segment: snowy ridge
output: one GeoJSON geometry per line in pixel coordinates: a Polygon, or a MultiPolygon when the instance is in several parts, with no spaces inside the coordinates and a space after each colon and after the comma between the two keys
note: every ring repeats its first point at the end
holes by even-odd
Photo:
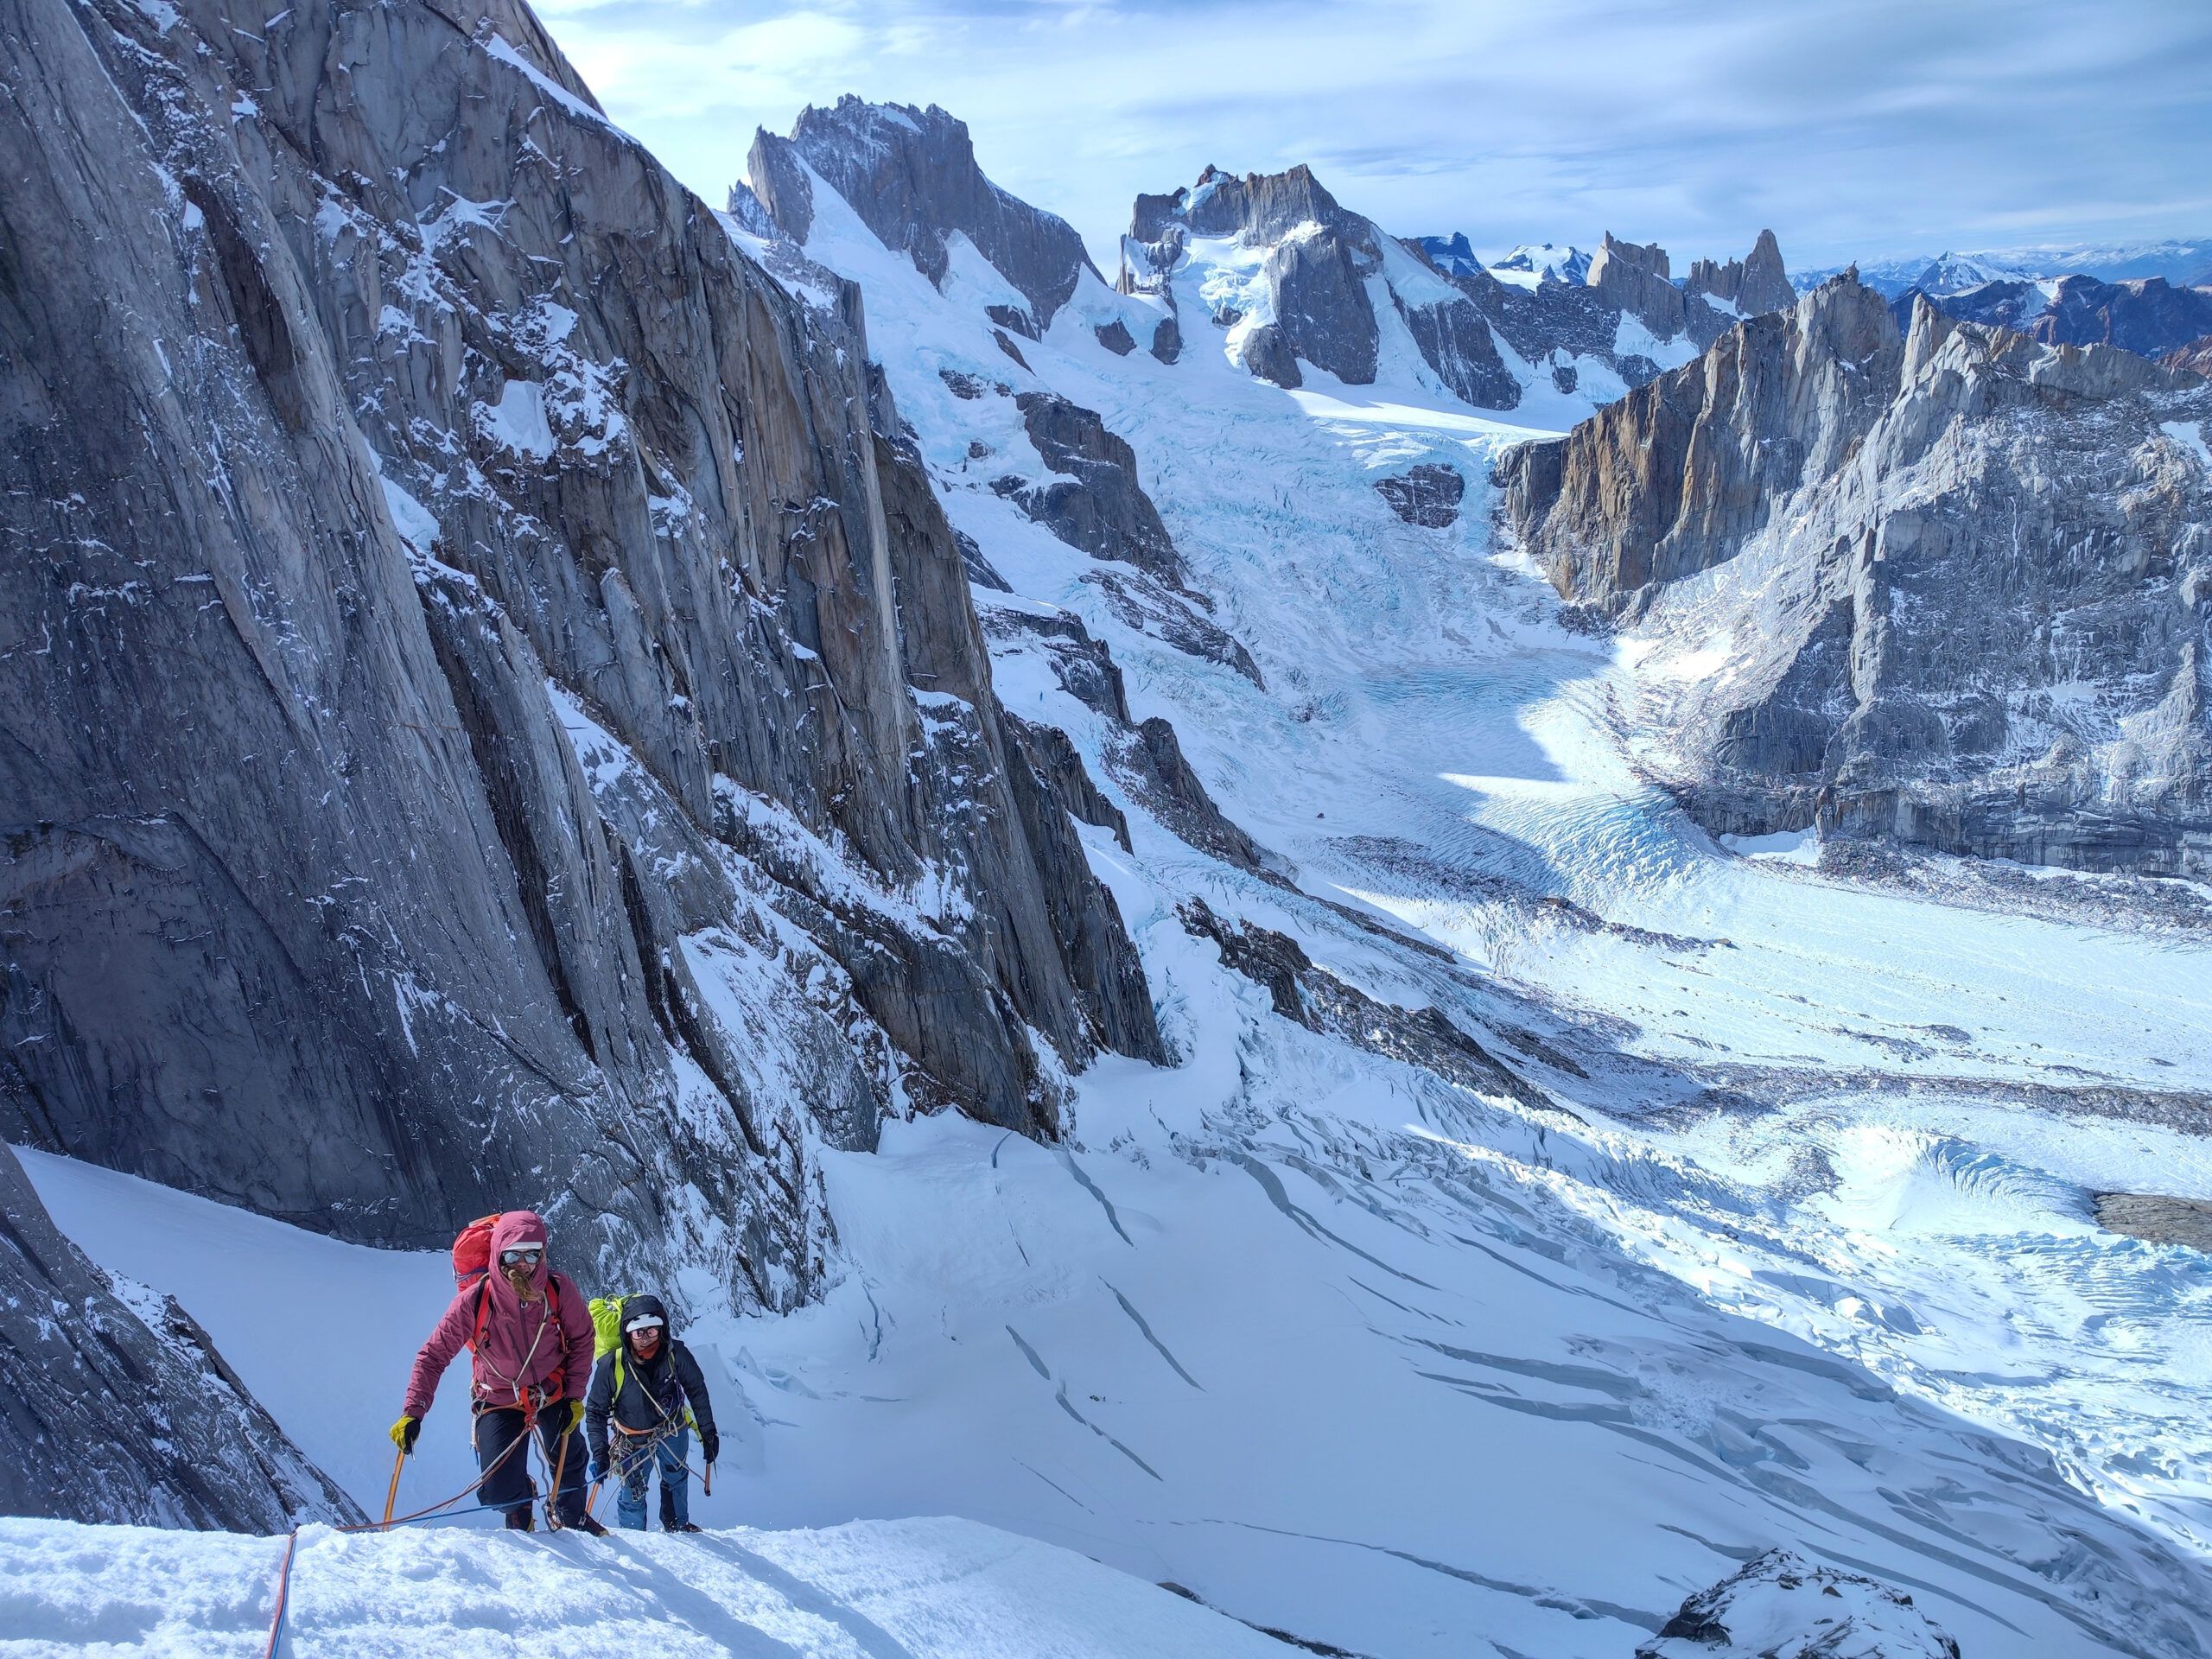
{"type": "MultiPolygon", "coordinates": [[[[588,1650],[697,1659],[772,1653],[782,1659],[1033,1659],[1046,1653],[1091,1659],[1281,1659],[1281,1644],[1168,1592],[1115,1573],[1071,1553],[957,1520],[908,1520],[790,1534],[735,1529],[694,1537],[528,1538],[424,1529],[350,1537],[318,1526],[302,1530],[291,1563],[281,1651],[301,1659],[442,1659],[495,1651],[531,1655],[588,1650]]],[[[283,1540],[0,1520],[0,1643],[10,1652],[144,1659],[188,1653],[195,1659],[255,1659],[269,1637],[283,1540]]]]}

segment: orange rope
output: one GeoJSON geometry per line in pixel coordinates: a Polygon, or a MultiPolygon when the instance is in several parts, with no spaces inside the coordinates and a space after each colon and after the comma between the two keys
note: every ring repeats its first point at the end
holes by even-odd
{"type": "Polygon", "coordinates": [[[478,1491],[485,1482],[522,1446],[531,1437],[527,1425],[524,1433],[517,1437],[493,1464],[484,1469],[476,1480],[459,1492],[446,1499],[403,1516],[391,1517],[388,1512],[385,1521],[334,1527],[334,1530],[343,1533],[353,1533],[385,1530],[391,1527],[423,1518],[448,1507],[478,1491]]]}
{"type": "Polygon", "coordinates": [[[274,1659],[280,1637],[282,1623],[288,1600],[289,1578],[298,1535],[298,1529],[295,1528],[289,1536],[281,1566],[271,1623],[263,1659],[274,1659]]]}
{"type": "Polygon", "coordinates": [[[396,1452],[391,1478],[383,1513],[383,1525],[387,1528],[391,1525],[406,1452],[404,1446],[396,1452]]]}

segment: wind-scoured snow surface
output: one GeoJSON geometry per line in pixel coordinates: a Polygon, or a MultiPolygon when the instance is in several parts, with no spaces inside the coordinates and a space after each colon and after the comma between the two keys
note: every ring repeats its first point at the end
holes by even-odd
{"type": "MultiPolygon", "coordinates": [[[[467,1656],[648,1655],[663,1659],[1272,1659],[1281,1645],[1163,1591],[1135,1582],[1069,1553],[963,1521],[927,1518],[781,1535],[734,1529],[696,1537],[625,1535],[606,1541],[424,1531],[349,1536],[313,1526],[299,1535],[280,1651],[296,1659],[461,1659],[467,1656]]],[[[0,1652],[125,1659],[254,1659],[266,1649],[283,1540],[0,1519],[0,1652]]]]}

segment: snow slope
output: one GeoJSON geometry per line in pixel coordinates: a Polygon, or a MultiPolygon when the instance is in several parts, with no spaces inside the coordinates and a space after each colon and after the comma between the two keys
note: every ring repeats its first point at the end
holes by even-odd
{"type": "MultiPolygon", "coordinates": [[[[942,1519],[856,1524],[821,1532],[775,1534],[735,1529],[684,1538],[481,1535],[423,1529],[353,1537],[314,1526],[300,1533],[279,1650],[291,1659],[444,1659],[498,1653],[528,1659],[588,1653],[647,1654],[667,1659],[1148,1659],[1168,1653],[1203,1659],[1273,1659],[1281,1645],[1165,1591],[1131,1580],[1071,1554],[965,1522],[942,1519]]],[[[0,1519],[0,1654],[16,1659],[86,1653],[108,1659],[255,1659],[265,1650],[284,1540],[0,1519]]]]}
{"type": "MultiPolygon", "coordinates": [[[[1624,1189],[1662,1197],[1688,1172],[1609,1155],[1568,1120],[1537,1123],[1274,1020],[1258,988],[1221,975],[1205,947],[1158,918],[1147,936],[1192,1053],[1177,1073],[1121,1061],[1084,1080],[1081,1146],[1058,1149],[956,1119],[895,1128],[879,1154],[831,1154],[829,1192],[852,1270],[828,1301],[784,1319],[693,1329],[727,1439],[714,1498],[694,1501],[703,1523],[798,1527],[954,1511],[1188,1590],[1236,1618],[1371,1655],[1459,1655],[1476,1632],[1502,1654],[1617,1656],[1658,1629],[1678,1601],[1776,1542],[1912,1592],[1975,1653],[2199,1653],[2211,1623],[2196,1568],[2101,1511],[2026,1448],[1973,1432],[1796,1338],[1715,1311],[1692,1287],[1623,1255],[1614,1228],[1664,1213],[1624,1189]]],[[[35,1159],[35,1179],[99,1258],[138,1261],[200,1314],[264,1403],[374,1503],[389,1464],[381,1439],[424,1307],[417,1258],[342,1246],[113,1174],[35,1159]],[[292,1308],[209,1294],[240,1251],[282,1273],[295,1262],[348,1319],[301,1325],[292,1308]]],[[[467,1484],[457,1395],[433,1412],[402,1500],[423,1503],[467,1484]]],[[[1755,1245],[1709,1269],[1748,1291],[1760,1284],[1755,1245]]],[[[405,1555],[386,1569],[403,1586],[443,1571],[405,1555]]],[[[26,1547],[0,1532],[0,1563],[26,1547]]]]}

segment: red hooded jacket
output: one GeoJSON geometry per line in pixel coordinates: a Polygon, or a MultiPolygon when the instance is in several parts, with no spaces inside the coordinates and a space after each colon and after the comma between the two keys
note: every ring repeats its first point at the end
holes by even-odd
{"type": "Polygon", "coordinates": [[[550,1270],[542,1256],[533,1279],[540,1296],[536,1302],[523,1302],[498,1263],[501,1251],[534,1244],[543,1250],[548,1235],[541,1217],[530,1211],[503,1213],[493,1230],[491,1270],[483,1284],[458,1293],[416,1357],[403,1411],[418,1420],[426,1414],[446,1368],[475,1333],[480,1306],[485,1313],[484,1335],[473,1357],[473,1398],[486,1408],[513,1408],[526,1389],[543,1389],[544,1401],[582,1398],[593,1370],[594,1329],[586,1301],[570,1278],[550,1270]],[[557,1292],[558,1319],[552,1311],[557,1292]]]}

